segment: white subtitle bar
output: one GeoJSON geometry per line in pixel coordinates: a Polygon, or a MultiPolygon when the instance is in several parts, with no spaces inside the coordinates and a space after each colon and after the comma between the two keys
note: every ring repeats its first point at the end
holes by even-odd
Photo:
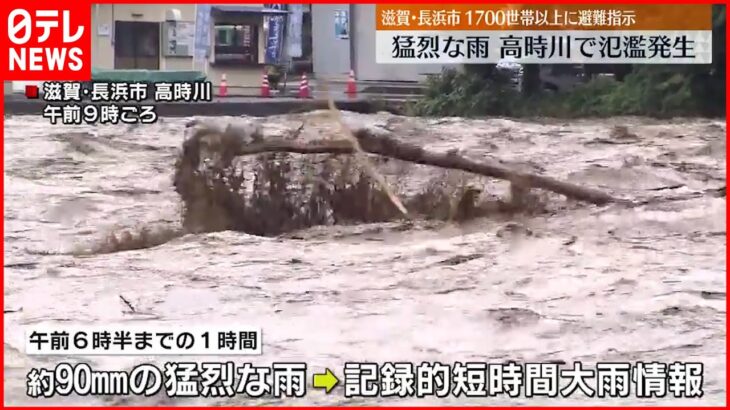
{"type": "Polygon", "coordinates": [[[712,31],[422,31],[418,30],[404,31],[381,30],[376,32],[376,63],[381,64],[472,64],[497,63],[504,59],[524,64],[712,64],[712,31]]]}
{"type": "Polygon", "coordinates": [[[226,325],[206,326],[121,325],[67,326],[43,324],[27,328],[25,335],[26,353],[31,355],[162,355],[262,355],[262,333],[260,328],[251,326],[226,325]]]}

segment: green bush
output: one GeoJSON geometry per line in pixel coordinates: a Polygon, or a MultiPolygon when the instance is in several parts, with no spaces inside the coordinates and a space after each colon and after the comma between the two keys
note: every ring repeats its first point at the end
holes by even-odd
{"type": "Polygon", "coordinates": [[[427,81],[425,96],[409,106],[409,112],[414,115],[425,116],[460,116],[479,115],[479,113],[489,113],[493,115],[510,115],[514,109],[514,105],[519,99],[519,93],[512,88],[506,75],[498,73],[491,77],[485,78],[473,73],[460,72],[453,69],[445,69],[440,75],[432,77],[427,81]]]}
{"type": "MultiPolygon", "coordinates": [[[[528,96],[520,94],[511,84],[504,71],[496,69],[494,65],[466,65],[462,71],[450,69],[429,80],[425,96],[420,100],[409,105],[409,114],[425,116],[509,116],[596,117],[622,115],[638,115],[660,117],[685,116],[723,116],[725,112],[725,98],[726,82],[725,73],[726,9],[724,5],[713,5],[713,62],[709,65],[637,65],[621,82],[605,77],[599,77],[568,92],[536,92],[528,96]]],[[[532,83],[530,89],[534,89],[536,84],[532,83]]]]}
{"type": "Polygon", "coordinates": [[[609,77],[598,77],[567,92],[543,92],[527,97],[515,90],[504,75],[498,74],[486,78],[474,72],[459,72],[455,70],[446,70],[428,81],[424,97],[411,105],[409,111],[412,115],[425,116],[498,116],[527,117],[542,116],[571,118],[576,117],[600,117],[622,115],[637,115],[659,117],[686,116],[719,116],[725,113],[724,76],[721,84],[708,74],[707,66],[676,66],[639,66],[620,83],[609,77]]]}

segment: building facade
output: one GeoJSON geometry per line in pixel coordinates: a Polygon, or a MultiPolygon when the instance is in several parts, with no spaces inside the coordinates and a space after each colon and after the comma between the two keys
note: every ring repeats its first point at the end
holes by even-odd
{"type": "Polygon", "coordinates": [[[312,23],[313,69],[316,77],[337,79],[346,77],[352,68],[357,79],[363,81],[422,81],[429,75],[440,73],[444,66],[433,64],[376,64],[375,59],[375,41],[376,13],[374,4],[312,4],[312,23]],[[344,36],[339,28],[342,14],[347,16],[345,20],[349,26],[344,36]]]}
{"type": "Polygon", "coordinates": [[[139,69],[158,70],[188,70],[205,72],[211,81],[218,84],[224,73],[229,87],[251,87],[260,86],[262,73],[267,62],[266,47],[272,17],[286,18],[286,12],[258,4],[234,5],[213,5],[210,12],[209,40],[209,50],[204,60],[194,58],[195,23],[197,11],[195,4],[94,4],[92,8],[92,65],[94,69],[109,70],[139,69]]]}
{"type": "MultiPolygon", "coordinates": [[[[165,51],[169,44],[167,33],[170,29],[170,18],[176,18],[177,28],[194,27],[197,6],[193,4],[97,4],[92,11],[92,51],[93,67],[101,69],[129,69],[140,68],[166,70],[203,70],[216,85],[224,73],[229,86],[258,87],[261,82],[261,75],[266,62],[265,49],[269,33],[268,20],[272,15],[272,9],[261,4],[233,5],[212,5],[210,34],[212,51],[203,65],[195,63],[191,55],[171,55],[165,51]]],[[[439,73],[444,65],[404,64],[376,64],[375,59],[375,4],[313,4],[305,5],[301,27],[302,57],[291,65],[297,73],[306,72],[315,78],[346,79],[351,69],[359,81],[423,81],[427,75],[439,73]]],[[[286,53],[282,53],[282,61],[287,60],[286,53]]]]}
{"type": "MultiPolygon", "coordinates": [[[[132,69],[202,71],[215,85],[219,85],[224,73],[229,87],[260,87],[263,70],[273,61],[267,56],[272,18],[278,18],[286,24],[292,13],[280,10],[273,5],[256,4],[234,5],[211,5],[208,29],[209,49],[205,58],[194,58],[197,4],[94,4],[91,11],[92,67],[98,70],[125,70],[132,69]]],[[[440,73],[442,65],[392,64],[376,64],[375,59],[375,4],[303,4],[300,8],[297,39],[299,50],[295,58],[289,58],[287,39],[290,33],[281,38],[281,57],[277,65],[289,66],[297,75],[305,72],[315,78],[345,80],[352,69],[358,81],[423,81],[426,75],[440,73]]],[[[23,91],[25,82],[14,82],[5,86],[5,91],[23,91]]]]}

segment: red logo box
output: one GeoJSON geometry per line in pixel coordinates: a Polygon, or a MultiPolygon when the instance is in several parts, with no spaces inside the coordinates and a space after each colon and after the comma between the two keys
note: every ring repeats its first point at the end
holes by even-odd
{"type": "Polygon", "coordinates": [[[3,24],[0,35],[4,52],[0,54],[0,73],[5,80],[78,81],[90,80],[91,74],[91,7],[81,2],[64,2],[46,1],[25,2],[21,7],[17,2],[1,2],[0,7],[0,18],[3,24]]]}

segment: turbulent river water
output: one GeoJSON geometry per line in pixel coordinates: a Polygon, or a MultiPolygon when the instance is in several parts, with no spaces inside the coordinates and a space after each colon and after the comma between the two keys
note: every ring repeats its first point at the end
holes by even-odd
{"type": "MultiPolygon", "coordinates": [[[[166,119],[151,126],[52,126],[39,117],[17,116],[5,118],[5,177],[5,400],[7,405],[49,404],[116,405],[246,404],[246,398],[172,399],[163,394],[150,397],[57,397],[47,400],[26,397],[26,375],[33,366],[51,368],[61,360],[89,362],[95,369],[122,370],[146,361],[163,362],[161,358],[125,356],[39,357],[25,355],[24,326],[43,323],[84,324],[142,323],[203,324],[215,321],[264,327],[264,355],[252,358],[257,365],[281,361],[306,361],[312,371],[330,367],[341,377],[343,363],[351,361],[529,362],[703,362],[704,396],[692,399],[592,399],[580,394],[561,399],[539,398],[345,399],[339,386],[333,395],[311,390],[305,398],[293,400],[261,399],[255,404],[392,404],[401,405],[590,404],[726,404],[726,198],[725,122],[721,120],[677,119],[666,121],[631,118],[572,121],[469,120],[454,118],[427,120],[346,113],[346,120],[413,130],[407,138],[437,152],[455,149],[523,166],[557,178],[604,189],[620,197],[645,202],[638,207],[571,204],[544,215],[478,219],[465,223],[402,224],[397,222],[352,226],[314,227],[292,235],[265,238],[232,231],[184,235],[156,247],[103,254],[78,254],[77,249],[91,246],[110,232],[148,225],[179,226],[180,202],[171,182],[187,119],[166,119]],[[615,135],[615,126],[625,126],[628,133],[615,135]],[[136,308],[133,315],[120,296],[136,308]]],[[[297,116],[266,118],[265,129],[277,130],[297,116]]],[[[482,179],[487,191],[500,193],[501,183],[482,179]]]]}

